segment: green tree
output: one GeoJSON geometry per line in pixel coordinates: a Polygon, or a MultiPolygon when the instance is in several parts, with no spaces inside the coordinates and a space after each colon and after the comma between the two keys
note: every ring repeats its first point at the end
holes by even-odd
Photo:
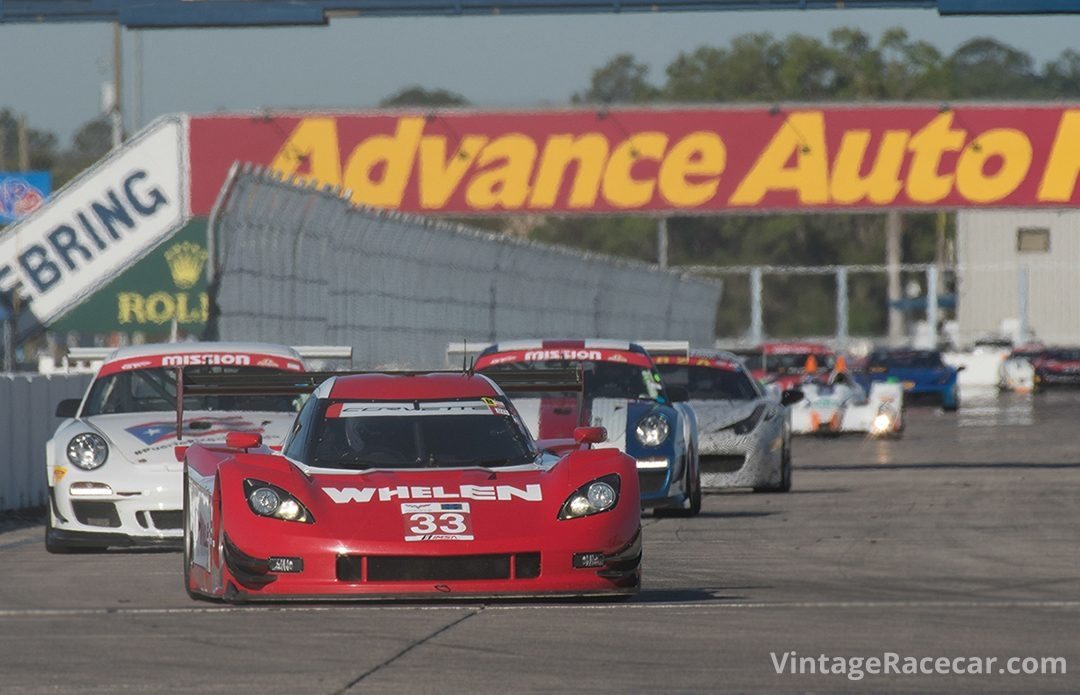
{"type": "Polygon", "coordinates": [[[576,103],[592,103],[601,104],[646,102],[656,99],[660,93],[659,89],[649,83],[647,78],[649,70],[648,66],[635,60],[631,54],[619,54],[612,58],[603,66],[593,71],[589,86],[582,92],[574,94],[570,99],[576,103]]]}
{"type": "Polygon", "coordinates": [[[444,89],[428,89],[418,85],[404,88],[382,100],[379,104],[382,107],[446,107],[465,106],[469,105],[469,101],[461,95],[444,89]]]}

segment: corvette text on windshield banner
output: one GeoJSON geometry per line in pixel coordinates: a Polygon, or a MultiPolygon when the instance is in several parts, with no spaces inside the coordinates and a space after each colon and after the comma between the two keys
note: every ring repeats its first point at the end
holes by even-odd
{"type": "Polygon", "coordinates": [[[249,115],[200,116],[191,119],[192,210],[196,214],[207,214],[232,162],[261,164],[281,173],[349,190],[355,203],[412,212],[445,214],[694,212],[963,207],[1059,207],[1080,204],[1080,104],[1071,107],[1056,105],[854,106],[814,107],[587,110],[536,112],[475,112],[249,115]]]}

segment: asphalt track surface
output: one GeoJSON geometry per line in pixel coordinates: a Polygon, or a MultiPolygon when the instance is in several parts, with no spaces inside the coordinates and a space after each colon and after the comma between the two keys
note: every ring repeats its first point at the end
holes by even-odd
{"type": "Polygon", "coordinates": [[[126,552],[64,557],[44,553],[41,524],[9,522],[0,534],[0,692],[503,692],[599,691],[638,692],[1080,692],[1080,392],[1024,397],[969,398],[960,414],[913,408],[904,440],[877,443],[856,437],[796,441],[794,492],[784,495],[725,494],[708,496],[702,516],[687,520],[645,520],[644,590],[630,603],[546,602],[221,607],[190,601],[181,589],[179,553],[126,552]],[[776,674],[771,655],[794,651],[801,656],[999,657],[988,675],[867,675],[856,681],[842,675],[776,674]],[[1067,674],[1013,675],[996,672],[1008,657],[1065,657],[1067,674]]]}

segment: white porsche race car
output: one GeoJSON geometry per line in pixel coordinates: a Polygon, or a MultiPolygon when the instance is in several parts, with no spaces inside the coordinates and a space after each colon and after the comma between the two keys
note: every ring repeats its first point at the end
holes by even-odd
{"type": "Polygon", "coordinates": [[[666,385],[686,388],[698,421],[698,441],[702,489],[750,488],[760,492],[785,492],[790,490],[792,482],[791,431],[788,406],[801,399],[801,392],[796,389],[783,392],[779,398],[770,397],[733,353],[710,350],[692,350],[686,355],[656,354],[654,359],[666,385]]]}
{"type": "Polygon", "coordinates": [[[84,397],[59,402],[56,415],[65,418],[47,445],[46,458],[49,507],[46,529],[46,549],[58,553],[122,546],[180,544],[182,540],[182,497],[183,467],[176,454],[176,447],[202,441],[221,441],[228,431],[259,432],[270,447],[282,441],[295,417],[296,404],[290,396],[184,396],[182,423],[178,423],[176,383],[177,368],[194,373],[306,372],[303,359],[350,359],[351,348],[292,348],[270,344],[208,343],[146,345],[109,351],[84,397]]]}
{"type": "Polygon", "coordinates": [[[846,371],[838,370],[831,373],[827,378],[809,379],[800,386],[804,399],[791,408],[792,431],[797,434],[834,434],[860,432],[875,437],[900,437],[903,430],[903,387],[901,383],[882,382],[872,383],[868,394],[846,371]]]}

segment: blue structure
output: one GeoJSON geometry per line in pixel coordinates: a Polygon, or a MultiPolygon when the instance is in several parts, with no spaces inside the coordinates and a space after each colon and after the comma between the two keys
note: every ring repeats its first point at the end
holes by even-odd
{"type": "Polygon", "coordinates": [[[85,22],[117,22],[130,28],[164,28],[321,25],[337,17],[447,16],[466,15],[600,13],[683,11],[850,9],[934,9],[944,15],[1080,13],[1080,0],[0,0],[0,23],[85,22]]]}

